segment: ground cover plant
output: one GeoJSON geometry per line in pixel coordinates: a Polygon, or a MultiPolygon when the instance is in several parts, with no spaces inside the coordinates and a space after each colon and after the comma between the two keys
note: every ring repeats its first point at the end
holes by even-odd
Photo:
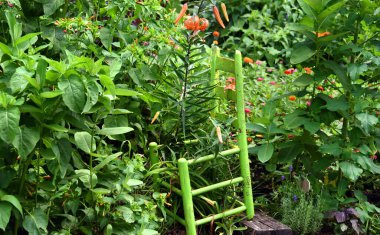
{"type": "MultiPolygon", "coordinates": [[[[217,45],[226,56],[231,56],[237,48],[241,50],[244,58],[247,132],[251,164],[253,192],[257,209],[262,209],[290,226],[299,234],[313,234],[320,231],[341,234],[378,234],[380,230],[380,166],[378,158],[380,145],[379,112],[379,32],[380,4],[375,0],[306,0],[182,1],[152,0],[148,1],[104,0],[47,1],[35,0],[0,0],[0,234],[161,234],[180,233],[184,229],[166,216],[163,207],[169,207],[181,214],[181,203],[170,190],[155,190],[151,177],[155,169],[147,161],[148,143],[154,141],[168,147],[159,151],[165,165],[182,156],[195,157],[200,153],[217,153],[225,147],[235,147],[237,132],[234,113],[235,81],[231,75],[220,73],[221,83],[208,85],[211,47],[217,45]],[[186,148],[182,142],[187,139],[198,139],[198,148],[186,148]],[[219,18],[215,14],[215,6],[219,12],[219,18]],[[217,103],[219,112],[214,114],[217,103]]],[[[193,185],[200,187],[231,177],[238,171],[236,158],[216,159],[192,171],[193,185]]],[[[232,206],[240,188],[230,187],[197,199],[195,206],[198,214],[205,215],[222,212],[232,206]]],[[[223,233],[230,234],[245,229],[238,222],[243,219],[241,214],[200,227],[199,234],[223,233]]],[[[173,185],[179,179],[169,171],[162,175],[173,185]]]]}

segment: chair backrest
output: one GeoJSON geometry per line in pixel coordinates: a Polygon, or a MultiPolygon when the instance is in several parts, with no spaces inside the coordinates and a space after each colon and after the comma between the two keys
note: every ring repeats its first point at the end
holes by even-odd
{"type": "MultiPolygon", "coordinates": [[[[238,147],[221,151],[218,155],[212,154],[199,157],[195,159],[188,160],[184,158],[178,159],[178,168],[174,169],[179,171],[179,175],[181,188],[177,188],[169,183],[162,180],[158,175],[160,171],[156,170],[152,177],[155,184],[155,190],[158,190],[160,184],[182,197],[185,219],[181,218],[166,208],[166,212],[180,223],[186,226],[186,234],[191,235],[196,235],[196,226],[210,222],[218,219],[245,211],[247,219],[252,219],[254,215],[254,206],[252,193],[251,178],[248,154],[244,105],[244,91],[242,67],[242,57],[240,52],[236,51],[234,60],[220,56],[219,48],[213,46],[211,60],[211,75],[210,84],[214,86],[218,86],[218,72],[219,70],[234,74],[236,83],[235,87],[236,91],[236,108],[238,124],[238,147]],[[239,153],[240,171],[240,176],[236,178],[230,179],[200,188],[192,190],[189,171],[189,165],[197,164],[214,159],[218,156],[226,156],[239,153]],[[239,207],[232,209],[207,217],[195,220],[193,198],[201,194],[234,184],[243,182],[243,192],[244,200],[239,207]]],[[[149,150],[151,163],[154,165],[159,165],[158,147],[157,143],[150,143],[149,150]]],[[[214,113],[218,111],[219,104],[215,103],[215,107],[214,113]]],[[[163,172],[168,169],[162,169],[163,172]]]]}

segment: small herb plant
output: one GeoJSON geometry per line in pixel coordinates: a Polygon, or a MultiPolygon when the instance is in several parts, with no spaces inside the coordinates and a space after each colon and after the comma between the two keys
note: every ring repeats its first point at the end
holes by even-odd
{"type": "Polygon", "coordinates": [[[305,194],[298,185],[293,182],[285,182],[278,190],[278,194],[280,205],[279,213],[280,213],[282,223],[286,224],[294,231],[300,234],[314,234],[321,230],[322,222],[324,215],[322,211],[322,204],[319,196],[315,195],[310,192],[305,194]]]}

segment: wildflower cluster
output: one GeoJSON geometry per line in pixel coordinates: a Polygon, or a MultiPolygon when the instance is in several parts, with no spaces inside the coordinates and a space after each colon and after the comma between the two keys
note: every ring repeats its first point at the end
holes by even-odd
{"type": "Polygon", "coordinates": [[[16,6],[12,3],[8,1],[0,1],[0,7],[10,8],[14,8],[12,7],[16,6]]]}
{"type": "Polygon", "coordinates": [[[224,88],[225,92],[227,90],[229,90],[235,91],[236,82],[234,77],[230,77],[226,80],[226,84],[224,88]]]}
{"type": "Polygon", "coordinates": [[[53,23],[58,27],[63,28],[63,32],[66,33],[75,33],[87,31],[97,32],[98,29],[102,28],[102,26],[98,25],[92,21],[95,17],[91,17],[88,19],[84,19],[81,17],[78,17],[74,18],[62,18],[58,20],[57,20],[53,23]]]}
{"type": "Polygon", "coordinates": [[[330,32],[313,32],[318,38],[321,37],[327,36],[331,34],[330,32]]]}
{"type": "MultiPolygon", "coordinates": [[[[209,21],[205,18],[201,18],[197,15],[192,15],[194,16],[187,17],[184,23],[185,28],[188,30],[197,32],[198,31],[205,31],[209,26],[209,21]]],[[[215,6],[212,7],[214,16],[216,20],[222,28],[226,28],[225,27],[224,23],[221,17],[217,6],[213,5],[215,6]]],[[[186,2],[182,7],[180,12],[174,21],[175,24],[178,24],[181,19],[183,18],[186,13],[188,9],[188,5],[186,2]]],[[[223,13],[224,17],[228,23],[229,20],[225,4],[222,3],[221,6],[223,13]]],[[[213,34],[217,39],[219,36],[219,32],[215,31],[213,34]]],[[[218,40],[214,40],[214,44],[218,44],[218,40]]]]}

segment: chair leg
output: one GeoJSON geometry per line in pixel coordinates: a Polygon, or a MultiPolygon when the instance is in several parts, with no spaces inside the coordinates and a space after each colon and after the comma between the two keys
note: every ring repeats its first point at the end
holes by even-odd
{"type": "MultiPolygon", "coordinates": [[[[159,163],[158,150],[158,146],[156,142],[151,142],[149,145],[149,155],[151,166],[155,165],[159,163]]],[[[152,175],[153,181],[153,187],[156,192],[159,192],[160,187],[159,180],[159,176],[158,174],[154,174],[152,175]]]]}
{"type": "Polygon", "coordinates": [[[186,224],[186,234],[189,235],[196,235],[196,228],[194,212],[193,204],[193,200],[191,190],[190,176],[189,175],[188,162],[186,159],[182,158],[178,160],[178,163],[180,179],[181,188],[183,203],[184,212],[186,224]]]}
{"type": "Polygon", "coordinates": [[[237,115],[239,128],[238,143],[240,150],[240,163],[241,175],[244,179],[243,182],[244,186],[243,190],[244,198],[244,203],[247,208],[246,214],[248,219],[252,219],[254,215],[254,204],[253,200],[251,180],[249,160],[248,153],[247,139],[246,130],[246,124],[244,108],[244,89],[242,69],[242,57],[240,52],[236,50],[235,59],[235,74],[236,78],[237,104],[237,115]]]}

